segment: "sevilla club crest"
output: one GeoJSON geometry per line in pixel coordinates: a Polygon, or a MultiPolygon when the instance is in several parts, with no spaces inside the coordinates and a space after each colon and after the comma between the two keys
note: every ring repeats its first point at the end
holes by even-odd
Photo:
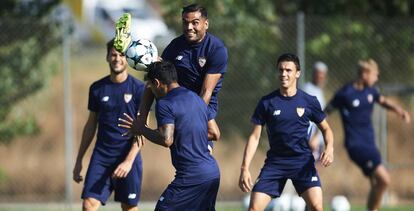
{"type": "Polygon", "coordinates": [[[198,62],[200,66],[200,67],[204,67],[204,66],[206,63],[206,58],[204,57],[200,57],[198,60],[198,62]]]}
{"type": "Polygon", "coordinates": [[[298,108],[297,106],[296,111],[299,117],[302,117],[305,111],[305,108],[299,107],[298,108]]]}
{"type": "Polygon", "coordinates": [[[129,103],[132,98],[132,94],[124,94],[124,101],[127,103],[129,103]]]}

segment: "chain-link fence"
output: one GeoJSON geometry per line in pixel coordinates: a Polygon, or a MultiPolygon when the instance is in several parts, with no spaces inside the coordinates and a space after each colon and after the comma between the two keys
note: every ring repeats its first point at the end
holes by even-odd
{"type": "MultiPolygon", "coordinates": [[[[411,111],[413,103],[411,82],[414,78],[414,21],[410,19],[398,19],[368,18],[364,19],[331,17],[314,17],[306,16],[301,23],[297,17],[280,18],[277,23],[233,22],[211,19],[209,31],[223,39],[229,51],[229,64],[222,91],[219,96],[220,106],[218,122],[221,129],[224,143],[230,146],[234,144],[240,145],[239,139],[247,139],[251,126],[250,117],[260,97],[277,88],[276,59],[281,53],[288,52],[299,53],[303,51],[305,56],[303,68],[306,82],[310,80],[311,67],[316,60],[324,61],[329,67],[329,79],[325,88],[327,100],[345,83],[355,78],[357,61],[362,58],[371,57],[377,61],[381,70],[379,88],[386,94],[392,95],[411,111]],[[304,37],[298,36],[298,25],[303,24],[304,37]]],[[[65,164],[63,74],[56,74],[42,91],[25,100],[11,101],[5,98],[2,102],[13,103],[1,123],[5,124],[15,119],[33,117],[39,126],[38,134],[14,139],[11,143],[0,145],[0,201],[64,201],[68,185],[65,180],[70,174],[65,164]]],[[[0,50],[1,68],[11,66],[7,71],[2,68],[0,89],[8,83],[12,84],[22,82],[31,74],[38,77],[46,67],[56,71],[50,71],[56,73],[63,72],[61,66],[63,62],[62,48],[54,46],[53,51],[47,51],[52,37],[62,37],[53,25],[34,21],[27,22],[1,20],[0,25],[3,32],[0,36],[0,50]],[[10,75],[18,73],[21,63],[29,62],[25,60],[38,61],[44,64],[35,71],[23,72],[16,78],[9,82],[10,75]],[[16,42],[10,42],[23,34],[28,37],[33,37],[34,41],[27,39],[16,42]],[[32,55],[50,55],[43,57],[27,56],[32,55]],[[13,51],[10,43],[15,43],[13,51]]],[[[414,170],[412,138],[414,134],[412,125],[403,125],[396,115],[382,113],[378,118],[385,117],[386,127],[375,119],[379,133],[378,140],[387,140],[380,145],[384,153],[383,157],[391,167],[402,167],[391,169],[394,180],[404,181],[403,185],[395,184],[391,188],[399,195],[414,201],[414,184],[409,178],[414,170]]],[[[73,93],[71,107],[74,111],[74,150],[76,152],[85,118],[88,86],[95,80],[108,73],[104,57],[105,51],[102,47],[95,51],[88,44],[73,46],[71,67],[73,93]],[[97,74],[90,74],[96,70],[97,74]]],[[[321,172],[327,188],[327,194],[343,193],[349,196],[366,196],[361,189],[349,183],[361,181],[352,177],[363,178],[361,173],[349,161],[342,149],[342,127],[336,114],[330,120],[336,136],[337,157],[335,166],[321,172]],[[357,170],[348,171],[349,167],[357,170]],[[344,174],[348,178],[343,181],[344,174]]],[[[145,186],[142,194],[144,200],[154,200],[165,186],[160,187],[154,192],[155,182],[150,180],[152,169],[146,170],[144,165],[144,172],[148,172],[143,182],[153,184],[153,187],[145,186]]],[[[234,181],[228,185],[222,184],[220,191],[235,193],[225,199],[235,200],[242,196],[236,185],[238,177],[226,178],[227,173],[223,173],[222,181],[234,181]]],[[[241,162],[242,150],[237,151],[228,151],[226,155],[216,155],[222,171],[226,171],[226,163],[241,162]],[[225,160],[229,153],[237,153],[236,160],[225,160]]],[[[23,84],[15,87],[16,91],[22,90],[27,96],[39,86],[23,84]]],[[[157,173],[156,177],[166,178],[163,184],[168,183],[170,179],[157,173]]],[[[77,201],[81,186],[76,186],[75,193],[77,201]]],[[[150,155],[146,155],[151,162],[159,161],[150,155]]],[[[263,133],[262,144],[267,139],[263,133]]],[[[85,156],[85,167],[89,156],[85,156]]],[[[52,39],[54,43],[62,43],[52,39]]]]}

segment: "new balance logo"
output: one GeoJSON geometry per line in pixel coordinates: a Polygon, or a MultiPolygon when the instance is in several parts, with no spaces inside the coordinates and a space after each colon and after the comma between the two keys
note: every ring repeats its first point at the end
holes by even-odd
{"type": "Polygon", "coordinates": [[[282,110],[276,110],[273,112],[273,116],[275,116],[280,115],[281,111],[282,110]]]}
{"type": "Polygon", "coordinates": [[[161,203],[164,199],[164,197],[162,195],[159,200],[161,203]]]}
{"type": "Polygon", "coordinates": [[[178,61],[182,60],[183,56],[182,55],[178,55],[176,58],[176,60],[180,60],[178,61]]]}
{"type": "Polygon", "coordinates": [[[109,100],[109,96],[105,96],[100,100],[103,102],[107,102],[109,100]]]}
{"type": "Polygon", "coordinates": [[[131,193],[128,195],[128,199],[135,199],[136,198],[136,194],[135,193],[131,193]]]}
{"type": "Polygon", "coordinates": [[[317,176],[313,176],[311,179],[311,182],[318,181],[318,177],[317,176]]]}

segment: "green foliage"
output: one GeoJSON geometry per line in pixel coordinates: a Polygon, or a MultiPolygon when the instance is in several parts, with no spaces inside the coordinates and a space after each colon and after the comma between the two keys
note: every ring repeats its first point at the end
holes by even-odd
{"type": "Polygon", "coordinates": [[[14,120],[7,118],[12,107],[21,100],[40,90],[46,84],[48,79],[54,72],[56,66],[51,64],[49,58],[60,42],[60,31],[57,25],[42,16],[46,16],[51,6],[58,1],[50,1],[42,7],[40,2],[30,2],[37,7],[30,9],[27,5],[23,6],[16,3],[18,1],[7,1],[13,3],[13,9],[6,13],[0,10],[3,17],[0,22],[0,26],[5,33],[0,34],[0,65],[0,105],[1,103],[0,112],[0,142],[7,142],[17,135],[32,134],[38,131],[34,118],[14,120]],[[27,13],[23,16],[18,16],[26,11],[27,13]]]}
{"type": "Polygon", "coordinates": [[[0,124],[0,128],[1,140],[2,143],[9,143],[13,138],[17,136],[28,135],[33,135],[37,134],[41,131],[40,130],[38,126],[34,117],[29,117],[22,120],[16,120],[10,123],[6,124],[0,124]]]}

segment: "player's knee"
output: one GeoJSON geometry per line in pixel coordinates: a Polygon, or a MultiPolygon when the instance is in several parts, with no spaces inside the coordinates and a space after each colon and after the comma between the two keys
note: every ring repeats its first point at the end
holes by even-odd
{"type": "Polygon", "coordinates": [[[98,210],[99,206],[100,206],[100,202],[98,200],[91,198],[88,198],[84,199],[82,204],[83,210],[84,211],[93,211],[98,210]]]}
{"type": "Polygon", "coordinates": [[[262,211],[263,209],[264,208],[260,208],[256,206],[250,206],[249,209],[249,211],[262,211]]]}
{"type": "Polygon", "coordinates": [[[378,185],[382,188],[385,189],[390,186],[391,181],[390,177],[387,175],[385,176],[384,176],[380,178],[376,181],[378,181],[378,185]]]}
{"type": "Polygon", "coordinates": [[[121,203],[121,207],[123,211],[136,211],[138,210],[137,206],[130,205],[123,203],[121,203]]]}
{"type": "Polygon", "coordinates": [[[306,205],[307,206],[307,210],[312,211],[321,211],[323,210],[323,206],[322,202],[311,202],[306,205]]]}

